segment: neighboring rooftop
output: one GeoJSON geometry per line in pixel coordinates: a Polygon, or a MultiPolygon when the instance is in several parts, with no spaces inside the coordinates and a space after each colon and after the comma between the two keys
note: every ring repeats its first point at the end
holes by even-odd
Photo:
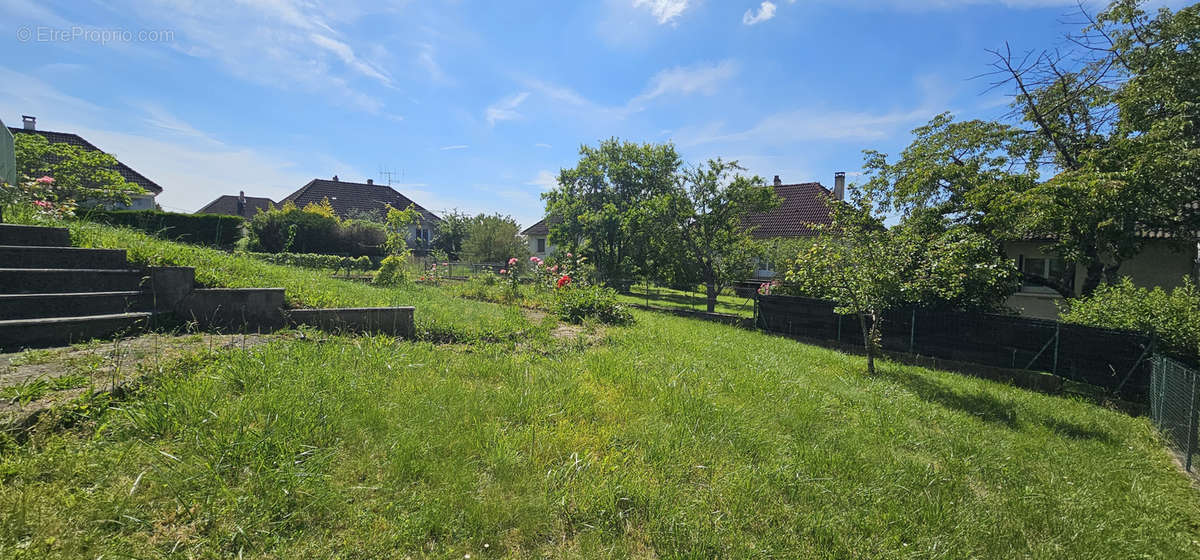
{"type": "Polygon", "coordinates": [[[389,186],[374,184],[373,180],[368,179],[366,183],[342,181],[336,175],[330,180],[316,178],[279,202],[280,204],[291,202],[301,208],[311,203],[320,204],[323,199],[328,199],[336,214],[343,218],[358,216],[366,214],[376,215],[380,218],[386,218],[388,206],[403,210],[411,205],[418,211],[425,222],[441,222],[440,218],[389,186]]]}
{"type": "Polygon", "coordinates": [[[244,196],[243,212],[239,213],[238,195],[222,195],[194,213],[233,215],[239,215],[246,218],[251,218],[259,211],[267,211],[275,202],[268,198],[244,196]]]}
{"type": "Polygon", "coordinates": [[[814,225],[828,225],[832,221],[829,208],[823,199],[837,198],[837,193],[826,188],[818,182],[782,184],[776,176],[775,192],[782,200],[779,207],[769,212],[748,215],[743,222],[746,226],[754,228],[751,235],[757,239],[784,237],[808,237],[817,235],[814,225]]]}
{"type": "Polygon", "coordinates": [[[549,235],[549,230],[546,219],[543,218],[520,233],[523,235],[536,237],[549,235]]]}
{"type": "MultiPolygon", "coordinates": [[[[98,147],[74,133],[55,132],[36,129],[36,117],[23,116],[23,128],[8,127],[14,136],[21,134],[36,134],[45,138],[51,143],[63,143],[81,147],[88,150],[103,152],[98,147]]],[[[126,181],[139,185],[145,190],[156,195],[160,194],[163,190],[161,186],[119,161],[116,168],[126,181]]]]}

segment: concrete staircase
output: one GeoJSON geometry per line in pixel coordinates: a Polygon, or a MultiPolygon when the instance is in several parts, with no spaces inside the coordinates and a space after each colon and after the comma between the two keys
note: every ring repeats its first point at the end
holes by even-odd
{"type": "Polygon", "coordinates": [[[11,351],[31,347],[71,343],[142,331],[150,327],[157,315],[150,271],[130,266],[124,250],[74,248],[70,246],[69,232],[64,228],[54,228],[0,224],[0,350],[11,351]]]}

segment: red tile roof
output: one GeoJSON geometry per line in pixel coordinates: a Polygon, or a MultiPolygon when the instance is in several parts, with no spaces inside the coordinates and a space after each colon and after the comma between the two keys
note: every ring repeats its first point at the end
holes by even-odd
{"type": "Polygon", "coordinates": [[[774,186],[775,192],[782,200],[780,207],[769,212],[747,216],[743,223],[752,229],[752,236],[759,239],[783,237],[810,237],[818,234],[812,227],[817,224],[827,225],[831,223],[830,211],[823,198],[831,196],[831,192],[819,183],[810,183],[788,184],[774,186]]]}
{"type": "Polygon", "coordinates": [[[384,185],[315,179],[283,199],[280,203],[292,202],[297,206],[302,208],[310,203],[319,204],[324,199],[328,199],[336,214],[343,219],[358,214],[375,214],[385,219],[389,205],[402,211],[411,205],[420,213],[424,221],[428,223],[442,222],[439,217],[390,187],[384,185]]]}
{"type": "MultiPolygon", "coordinates": [[[[51,143],[65,143],[71,145],[78,146],[90,151],[102,151],[97,147],[76,134],[39,130],[28,130],[23,128],[7,127],[14,135],[23,134],[37,134],[47,139],[51,143]]],[[[162,187],[124,164],[118,161],[116,169],[126,181],[139,185],[145,190],[156,195],[162,192],[162,187]]]]}

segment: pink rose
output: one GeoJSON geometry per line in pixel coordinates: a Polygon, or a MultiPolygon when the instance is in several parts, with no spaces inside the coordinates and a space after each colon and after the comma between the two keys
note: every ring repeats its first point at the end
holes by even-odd
{"type": "Polygon", "coordinates": [[[508,264],[511,266],[515,266],[518,261],[518,259],[514,257],[509,259],[508,264]]]}
{"type": "Polygon", "coordinates": [[[498,273],[502,275],[507,274],[507,270],[505,269],[501,269],[498,273]]]}
{"type": "Polygon", "coordinates": [[[48,176],[43,176],[37,179],[36,178],[36,182],[44,184],[51,184],[55,181],[52,177],[48,176]]]}

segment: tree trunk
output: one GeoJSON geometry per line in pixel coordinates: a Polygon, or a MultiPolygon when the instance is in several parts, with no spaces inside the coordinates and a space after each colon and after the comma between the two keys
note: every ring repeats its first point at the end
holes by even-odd
{"type": "Polygon", "coordinates": [[[707,307],[707,311],[710,313],[714,313],[717,302],[718,291],[714,283],[706,283],[707,307]]]}
{"type": "Polygon", "coordinates": [[[874,358],[875,353],[874,342],[874,334],[876,330],[876,323],[872,312],[872,325],[868,328],[865,313],[859,311],[858,315],[861,329],[864,340],[864,345],[867,356],[867,371],[869,375],[875,375],[874,358]]]}

